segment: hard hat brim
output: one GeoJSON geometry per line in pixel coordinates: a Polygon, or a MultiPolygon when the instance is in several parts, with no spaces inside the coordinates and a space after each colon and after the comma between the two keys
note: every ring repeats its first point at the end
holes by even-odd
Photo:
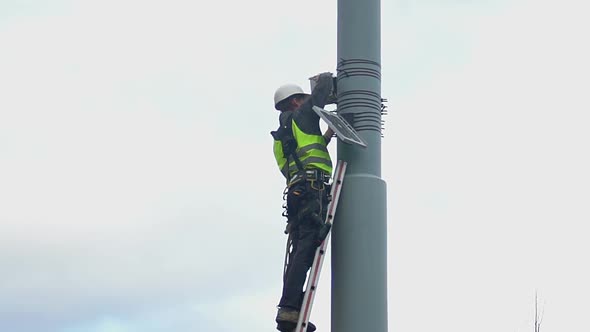
{"type": "Polygon", "coordinates": [[[284,102],[290,98],[294,96],[311,96],[310,94],[306,93],[298,93],[289,96],[279,101],[275,104],[275,109],[278,110],[282,110],[279,108],[279,104],[280,105],[284,102]]]}

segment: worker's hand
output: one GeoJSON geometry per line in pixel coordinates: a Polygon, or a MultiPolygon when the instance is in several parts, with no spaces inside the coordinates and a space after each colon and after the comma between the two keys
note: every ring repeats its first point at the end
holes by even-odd
{"type": "Polygon", "coordinates": [[[328,128],[324,134],[323,137],[327,145],[335,135],[335,133],[332,129],[328,127],[328,128]]]}

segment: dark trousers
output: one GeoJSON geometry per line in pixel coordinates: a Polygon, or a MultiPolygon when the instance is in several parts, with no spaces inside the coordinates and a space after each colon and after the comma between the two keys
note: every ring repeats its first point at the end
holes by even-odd
{"type": "Polygon", "coordinates": [[[278,306],[299,310],[301,306],[303,298],[303,286],[305,282],[307,273],[313,262],[314,256],[319,243],[318,240],[319,231],[325,215],[328,201],[328,187],[322,183],[314,183],[308,181],[304,181],[294,185],[289,189],[287,197],[287,206],[289,218],[290,234],[292,245],[288,263],[285,274],[282,296],[278,306]]]}

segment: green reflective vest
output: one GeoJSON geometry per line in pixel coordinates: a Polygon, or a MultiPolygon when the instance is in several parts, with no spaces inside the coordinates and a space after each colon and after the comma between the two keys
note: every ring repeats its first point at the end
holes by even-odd
{"type": "MultiPolygon", "coordinates": [[[[323,136],[305,133],[299,128],[294,120],[291,120],[292,134],[297,143],[296,155],[305,169],[319,169],[330,175],[332,171],[332,163],[327,148],[326,142],[323,136]]],[[[280,140],[275,139],[273,149],[277,164],[281,172],[289,181],[299,170],[293,157],[284,155],[282,144],[280,140]]]]}

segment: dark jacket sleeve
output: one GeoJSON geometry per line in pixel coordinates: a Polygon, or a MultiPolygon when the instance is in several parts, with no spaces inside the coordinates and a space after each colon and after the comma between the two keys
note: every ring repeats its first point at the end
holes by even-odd
{"type": "Polygon", "coordinates": [[[326,104],[327,100],[332,90],[333,83],[332,74],[330,73],[324,73],[319,76],[317,84],[312,92],[311,97],[306,100],[295,113],[294,119],[300,129],[307,133],[321,135],[319,123],[320,118],[311,107],[316,106],[323,108],[326,104]]]}

